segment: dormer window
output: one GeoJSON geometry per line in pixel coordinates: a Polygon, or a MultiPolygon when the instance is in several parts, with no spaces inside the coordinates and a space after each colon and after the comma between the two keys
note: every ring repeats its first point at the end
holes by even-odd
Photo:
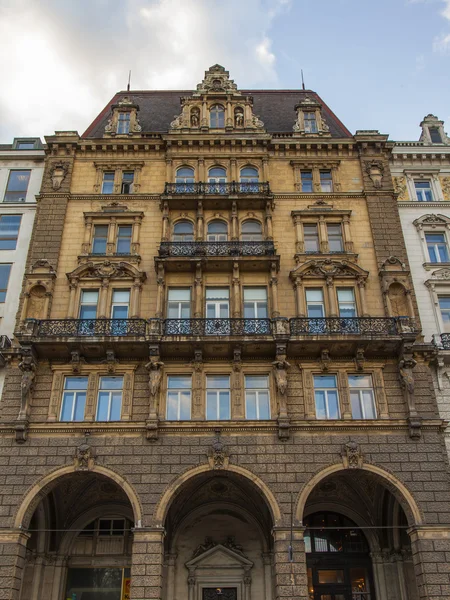
{"type": "Polygon", "coordinates": [[[433,143],[442,143],[442,138],[440,134],[439,129],[436,127],[430,127],[429,130],[431,141],[433,143]]]}
{"type": "Polygon", "coordinates": [[[304,127],[305,133],[317,133],[318,129],[317,128],[317,124],[316,117],[314,112],[305,112],[304,115],[304,127]]]}
{"type": "Polygon", "coordinates": [[[223,106],[219,105],[215,105],[211,107],[210,114],[210,128],[224,128],[225,124],[225,115],[223,106]]]}
{"type": "Polygon", "coordinates": [[[117,129],[117,134],[128,134],[130,131],[130,112],[122,112],[118,114],[117,129]]]}

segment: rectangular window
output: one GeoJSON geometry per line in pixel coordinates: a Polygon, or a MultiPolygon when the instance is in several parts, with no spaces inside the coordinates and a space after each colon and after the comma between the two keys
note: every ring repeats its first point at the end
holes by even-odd
{"type": "Polygon", "coordinates": [[[4,202],[25,202],[31,173],[31,170],[10,170],[6,191],[4,198],[4,202]]]}
{"type": "Polygon", "coordinates": [[[96,420],[99,421],[120,421],[121,419],[122,400],[123,380],[123,376],[105,376],[100,378],[100,383],[98,395],[97,413],[96,420]]]}
{"type": "Polygon", "coordinates": [[[445,234],[427,234],[425,235],[429,256],[430,262],[435,263],[449,262],[449,255],[446,237],[445,234]]]}
{"type": "Polygon", "coordinates": [[[121,193],[124,194],[129,194],[133,193],[134,172],[132,171],[124,171],[122,174],[121,193]]]}
{"type": "Polygon", "coordinates": [[[116,251],[119,254],[131,254],[132,232],[132,226],[119,226],[118,229],[116,251]]]}
{"type": "Polygon", "coordinates": [[[92,254],[106,254],[107,248],[108,229],[109,229],[107,225],[94,225],[94,232],[92,246],[92,254]]]}
{"type": "Polygon", "coordinates": [[[168,292],[168,302],[167,319],[190,319],[191,296],[191,292],[189,288],[183,288],[179,289],[171,288],[168,292]]]}
{"type": "Polygon", "coordinates": [[[229,288],[207,288],[206,293],[206,318],[211,319],[229,319],[229,288]]]}
{"type": "Polygon", "coordinates": [[[105,171],[103,174],[102,189],[101,193],[104,194],[113,194],[114,192],[114,179],[115,175],[114,171],[105,171]]]}
{"type": "Polygon", "coordinates": [[[227,375],[207,375],[206,396],[206,420],[228,420],[231,418],[230,413],[230,377],[227,375]]]}
{"type": "Polygon", "coordinates": [[[112,296],[111,317],[113,319],[127,319],[129,311],[130,291],[131,290],[121,289],[119,290],[113,290],[112,296]]]}
{"type": "Polygon", "coordinates": [[[450,296],[439,296],[439,305],[443,322],[447,327],[450,323],[450,296]]]}
{"type": "Polygon", "coordinates": [[[337,293],[339,312],[339,316],[343,318],[353,318],[357,317],[357,311],[354,293],[354,290],[351,288],[338,288],[337,293]]]}
{"type": "Polygon", "coordinates": [[[269,380],[268,376],[245,376],[245,391],[246,413],[246,418],[250,420],[263,420],[270,419],[270,408],[269,385],[269,380]]]}
{"type": "Polygon", "coordinates": [[[35,142],[33,141],[18,141],[16,147],[16,149],[23,150],[33,150],[35,147],[35,142]]]}
{"type": "Polygon", "coordinates": [[[312,171],[301,171],[301,191],[305,193],[312,193],[313,191],[313,178],[312,171]]]}
{"type": "Polygon", "coordinates": [[[125,519],[99,519],[98,526],[98,530],[99,536],[123,536],[125,533],[125,519]]]}
{"type": "Polygon", "coordinates": [[[316,411],[316,415],[317,419],[339,419],[340,415],[338,393],[336,380],[336,376],[332,375],[314,375],[314,387],[316,411]]]}
{"type": "Polygon", "coordinates": [[[348,379],[350,391],[350,395],[352,410],[352,415],[354,419],[376,419],[376,412],[372,382],[372,377],[369,375],[349,375],[348,379]]]}
{"type": "Polygon", "coordinates": [[[317,225],[313,224],[306,224],[303,226],[304,232],[304,244],[306,253],[318,253],[320,249],[319,240],[318,229],[317,225]]]}
{"type": "Polygon", "coordinates": [[[2,215],[0,218],[0,250],[15,250],[21,221],[21,215],[2,215]]]}
{"type": "Polygon", "coordinates": [[[326,193],[334,191],[333,190],[332,175],[331,171],[327,170],[322,170],[324,171],[320,171],[320,179],[321,191],[326,193]]]}
{"type": "Polygon", "coordinates": [[[190,420],[191,416],[191,410],[192,378],[189,376],[169,376],[168,379],[167,402],[167,419],[176,421],[185,420],[190,420]]]}
{"type": "Polygon", "coordinates": [[[325,311],[323,295],[323,290],[320,288],[310,288],[306,290],[307,316],[310,318],[321,318],[325,317],[325,311]]]}
{"type": "Polygon", "coordinates": [[[122,112],[118,114],[117,133],[120,134],[128,134],[130,130],[130,113],[128,112],[122,112]]]}
{"type": "Polygon", "coordinates": [[[65,379],[61,412],[60,421],[83,421],[85,413],[86,394],[88,385],[88,377],[66,377],[65,379]]]}
{"type": "Polygon", "coordinates": [[[416,181],[414,182],[417,200],[420,202],[429,202],[433,201],[433,196],[431,186],[431,180],[422,180],[420,181],[416,181]]]}
{"type": "Polygon", "coordinates": [[[99,294],[99,290],[82,290],[81,293],[79,319],[95,319],[97,315],[97,309],[99,294]]]}
{"type": "Polygon", "coordinates": [[[4,303],[6,298],[7,289],[10,275],[11,268],[11,264],[0,264],[0,303],[4,303]]]}
{"type": "Polygon", "coordinates": [[[317,126],[316,117],[314,112],[304,112],[304,128],[306,133],[317,133],[317,126]]]}
{"type": "Polygon", "coordinates": [[[268,318],[267,291],[265,287],[258,288],[248,287],[244,287],[244,319],[263,319],[268,318]]]}
{"type": "Polygon", "coordinates": [[[432,143],[442,143],[442,140],[441,135],[438,128],[434,127],[430,127],[429,130],[430,136],[432,143]]]}
{"type": "Polygon", "coordinates": [[[343,252],[344,250],[343,237],[342,232],[342,228],[340,224],[327,224],[327,231],[329,248],[330,252],[334,253],[343,252]]]}

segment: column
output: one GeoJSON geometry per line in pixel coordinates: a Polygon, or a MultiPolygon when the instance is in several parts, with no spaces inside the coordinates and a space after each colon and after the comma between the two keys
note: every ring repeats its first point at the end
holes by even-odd
{"type": "Polygon", "coordinates": [[[448,558],[450,551],[450,529],[445,526],[427,526],[424,525],[411,527],[408,531],[411,541],[414,569],[418,586],[420,600],[441,600],[449,597],[450,581],[450,572],[440,572],[436,571],[436,565],[444,565],[448,564],[448,558]]]}
{"type": "Polygon", "coordinates": [[[326,277],[326,283],[328,295],[329,307],[330,313],[330,317],[337,317],[337,310],[335,292],[334,281],[332,277],[326,277]]]}
{"type": "Polygon", "coordinates": [[[195,295],[194,314],[194,318],[202,318],[202,270],[200,262],[196,264],[195,285],[195,295]]]}
{"type": "Polygon", "coordinates": [[[326,222],[324,216],[320,216],[318,225],[319,233],[319,237],[320,249],[322,253],[328,253],[329,249],[327,229],[326,222]]]}
{"type": "Polygon", "coordinates": [[[231,223],[231,240],[234,241],[239,241],[238,218],[237,205],[236,201],[232,201],[231,223]]]}
{"type": "Polygon", "coordinates": [[[337,375],[339,395],[340,402],[341,406],[341,410],[343,419],[352,419],[352,413],[350,403],[350,399],[348,389],[348,380],[346,372],[339,371],[337,375]]]}
{"type": "Polygon", "coordinates": [[[168,553],[165,558],[165,562],[167,582],[167,600],[174,600],[175,586],[175,565],[177,554],[173,553],[168,553]]]}
{"type": "Polygon", "coordinates": [[[142,222],[142,218],[140,217],[135,217],[133,225],[132,234],[132,245],[131,249],[132,253],[137,254],[139,254],[140,250],[140,231],[142,222]]]}
{"type": "Polygon", "coordinates": [[[196,225],[196,236],[195,236],[197,241],[203,241],[204,239],[204,217],[202,201],[200,199],[197,204],[196,225]]]}
{"type": "Polygon", "coordinates": [[[276,318],[280,316],[278,305],[278,279],[276,275],[277,274],[276,267],[276,263],[272,263],[271,269],[270,288],[271,286],[272,309],[272,318],[276,318]]]}
{"type": "Polygon", "coordinates": [[[332,165],[331,171],[332,173],[333,191],[338,192],[342,191],[341,190],[341,185],[339,177],[339,170],[337,165],[333,166],[332,165]]]}
{"type": "Polygon", "coordinates": [[[109,279],[103,278],[101,283],[99,293],[98,316],[98,318],[107,318],[107,300],[109,285],[109,279]]]}
{"type": "Polygon", "coordinates": [[[238,181],[239,177],[238,178],[237,163],[236,159],[231,159],[230,162],[230,177],[231,181],[238,181]]]}
{"type": "Polygon", "coordinates": [[[301,218],[299,215],[294,215],[293,219],[295,228],[296,236],[296,253],[304,253],[305,249],[304,244],[303,230],[301,218]]]}
{"type": "Polygon", "coordinates": [[[2,550],[2,567],[0,573],[0,590],[3,590],[4,598],[10,600],[19,600],[21,586],[25,563],[26,547],[30,534],[23,531],[12,530],[3,530],[0,534],[0,543],[2,550]]]}
{"type": "Polygon", "coordinates": [[[74,280],[70,280],[69,287],[70,292],[69,299],[69,304],[67,317],[70,318],[76,318],[76,295],[78,286],[78,282],[74,280]]]}
{"type": "Polygon", "coordinates": [[[292,533],[292,557],[289,556],[289,547],[291,540],[291,532],[289,528],[278,527],[274,527],[273,531],[274,541],[274,564],[275,586],[275,600],[308,600],[306,558],[303,537],[304,528],[296,526],[292,533]]]}
{"type": "Polygon", "coordinates": [[[232,314],[233,318],[240,318],[241,316],[240,286],[239,263],[235,262],[233,265],[233,271],[232,286],[233,292],[232,303],[233,301],[232,310],[232,314]]]}
{"type": "Polygon", "coordinates": [[[168,158],[167,160],[166,158],[166,182],[170,182],[169,183],[173,181],[172,164],[172,159],[168,158]]]}
{"type": "Polygon", "coordinates": [[[139,318],[140,314],[140,294],[142,287],[141,281],[139,278],[135,278],[131,288],[130,309],[130,318],[139,318]]]}
{"type": "Polygon", "coordinates": [[[344,247],[346,252],[354,252],[354,245],[351,236],[350,222],[350,218],[347,214],[343,219],[343,227],[344,247]]]}
{"type": "Polygon", "coordinates": [[[113,254],[115,251],[116,245],[116,241],[117,223],[115,218],[111,216],[108,230],[107,247],[107,254],[113,254]]]}
{"type": "Polygon", "coordinates": [[[302,318],[306,316],[306,310],[303,284],[302,280],[297,276],[294,281],[294,287],[296,302],[296,317],[302,318]]]}
{"type": "Polygon", "coordinates": [[[370,553],[372,564],[374,580],[374,584],[377,598],[383,598],[387,597],[386,579],[385,577],[384,560],[383,555],[381,551],[377,550],[370,553]]]}
{"type": "Polygon", "coordinates": [[[89,217],[85,219],[85,225],[84,238],[82,248],[82,254],[89,254],[90,252],[91,245],[92,225],[92,218],[89,217]]]}
{"type": "Polygon", "coordinates": [[[361,308],[362,316],[364,317],[368,317],[370,316],[367,309],[365,286],[366,282],[365,279],[360,278],[357,283],[359,290],[361,308]]]}
{"type": "Polygon", "coordinates": [[[265,218],[265,238],[270,241],[273,240],[273,234],[272,213],[270,201],[266,203],[265,218]]]}
{"type": "Polygon", "coordinates": [[[170,230],[169,225],[169,207],[167,202],[164,202],[163,209],[162,231],[162,241],[165,242],[169,241],[170,230]]]}
{"type": "Polygon", "coordinates": [[[312,171],[313,181],[313,189],[315,193],[319,193],[321,192],[320,179],[320,175],[319,168],[317,167],[313,167],[312,171]]]}
{"type": "Polygon", "coordinates": [[[227,99],[226,106],[226,112],[225,116],[226,120],[225,122],[226,128],[232,128],[233,126],[233,115],[231,102],[227,99]]]}
{"type": "Polygon", "coordinates": [[[199,158],[198,161],[198,181],[202,182],[205,181],[205,171],[204,158],[199,158]]]}
{"type": "Polygon", "coordinates": [[[269,162],[267,158],[263,158],[262,161],[262,167],[263,165],[262,173],[262,177],[264,182],[269,182],[269,162]]]}
{"type": "Polygon", "coordinates": [[[164,299],[165,279],[164,266],[161,264],[158,265],[157,280],[157,287],[156,306],[155,317],[161,319],[163,316],[163,305],[164,299]]]}
{"type": "Polygon", "coordinates": [[[164,548],[163,541],[165,533],[163,528],[143,528],[141,529],[135,529],[133,533],[133,542],[131,576],[131,596],[132,600],[161,600],[162,594],[163,567],[164,561],[164,548]]]}
{"type": "Polygon", "coordinates": [[[202,105],[202,112],[201,123],[201,127],[209,127],[209,123],[207,106],[207,102],[203,100],[202,105]]]}

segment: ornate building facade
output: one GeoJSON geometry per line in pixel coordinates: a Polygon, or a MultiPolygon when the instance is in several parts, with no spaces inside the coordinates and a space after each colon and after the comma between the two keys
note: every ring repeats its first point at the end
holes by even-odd
{"type": "Polygon", "coordinates": [[[450,575],[446,567],[450,544],[448,465],[430,368],[429,346],[415,345],[420,324],[389,166],[392,145],[377,131],[359,131],[353,136],[315,92],[303,90],[240,91],[223,68],[215,64],[194,91],[118,93],[82,136],[67,130],[48,137],[46,168],[16,327],[17,344],[8,353],[9,364],[1,406],[3,478],[1,523],[2,589],[11,600],[102,598],[221,600],[332,600],[443,599],[450,595],[450,575]]]}

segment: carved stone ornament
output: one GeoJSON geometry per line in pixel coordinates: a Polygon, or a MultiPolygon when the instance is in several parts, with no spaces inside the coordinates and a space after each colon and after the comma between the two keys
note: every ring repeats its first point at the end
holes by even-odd
{"type": "Polygon", "coordinates": [[[126,262],[114,262],[107,260],[100,262],[88,262],[81,265],[67,275],[70,281],[74,280],[76,282],[78,278],[91,279],[119,279],[123,278],[139,280],[141,282],[145,280],[146,274],[140,271],[130,264],[126,262]]]}
{"type": "Polygon", "coordinates": [[[291,365],[285,360],[277,360],[272,363],[273,367],[276,385],[278,391],[280,395],[285,395],[287,388],[288,383],[287,374],[287,370],[291,365]]]}
{"type": "Polygon", "coordinates": [[[208,452],[208,461],[211,469],[217,470],[222,469],[227,469],[229,462],[229,454],[226,448],[220,439],[220,431],[216,431],[217,436],[211,447],[208,452]]]}
{"type": "Polygon", "coordinates": [[[398,195],[398,199],[403,201],[408,199],[407,198],[407,189],[406,178],[402,176],[398,177],[393,177],[394,189],[395,193],[398,195]]]}
{"type": "Polygon", "coordinates": [[[329,369],[331,361],[330,353],[328,349],[322,349],[320,354],[319,363],[320,363],[322,372],[327,372],[329,369]]]}
{"type": "Polygon", "coordinates": [[[431,277],[431,281],[446,281],[450,280],[450,269],[448,268],[443,268],[432,272],[431,277]]]}
{"type": "Polygon", "coordinates": [[[85,442],[76,448],[74,459],[74,466],[76,471],[87,471],[92,469],[94,465],[95,459],[95,455],[93,450],[89,444],[85,442]]]}
{"type": "Polygon", "coordinates": [[[376,160],[370,161],[365,161],[365,168],[373,184],[376,189],[380,189],[382,186],[382,179],[384,171],[384,165],[382,161],[376,160]]]}
{"type": "Polygon", "coordinates": [[[343,462],[344,468],[354,469],[358,468],[362,468],[363,462],[363,458],[360,447],[357,443],[353,441],[349,441],[344,445],[342,450],[341,455],[343,462]]]}
{"type": "Polygon", "coordinates": [[[51,181],[53,190],[59,190],[63,181],[67,175],[69,168],[69,163],[65,162],[57,162],[52,165],[49,170],[49,177],[51,181]]]}
{"type": "Polygon", "coordinates": [[[406,271],[406,265],[398,258],[394,256],[390,256],[380,265],[380,272],[387,271],[406,271]]]}
{"type": "Polygon", "coordinates": [[[237,91],[237,85],[229,77],[229,73],[223,66],[216,64],[207,69],[209,70],[205,72],[205,76],[202,82],[197,85],[197,92],[204,94],[211,92],[217,93],[218,92],[232,92],[237,91]]]}
{"type": "Polygon", "coordinates": [[[301,279],[309,277],[312,278],[359,278],[366,279],[369,273],[357,265],[344,260],[340,261],[327,258],[322,260],[311,260],[305,263],[298,265],[290,274],[291,280],[297,277],[301,279]]]}
{"type": "Polygon", "coordinates": [[[156,359],[151,359],[145,366],[149,373],[149,380],[148,382],[150,395],[154,397],[158,395],[160,388],[162,377],[162,370],[164,366],[164,363],[156,359]]]}
{"type": "Polygon", "coordinates": [[[18,417],[18,421],[27,420],[31,401],[31,396],[34,386],[36,374],[35,375],[36,367],[36,362],[31,348],[22,348],[22,359],[18,366],[22,372],[21,385],[21,398],[20,409],[18,417]]]}
{"type": "Polygon", "coordinates": [[[441,180],[441,187],[443,192],[444,198],[446,201],[450,201],[450,177],[443,177],[441,180]]]}
{"type": "Polygon", "coordinates": [[[201,544],[194,550],[192,558],[194,558],[203,554],[209,550],[219,545],[230,550],[235,553],[245,557],[242,546],[236,542],[234,536],[228,536],[224,542],[220,543],[214,541],[212,537],[208,536],[205,539],[204,543],[201,544]]]}

